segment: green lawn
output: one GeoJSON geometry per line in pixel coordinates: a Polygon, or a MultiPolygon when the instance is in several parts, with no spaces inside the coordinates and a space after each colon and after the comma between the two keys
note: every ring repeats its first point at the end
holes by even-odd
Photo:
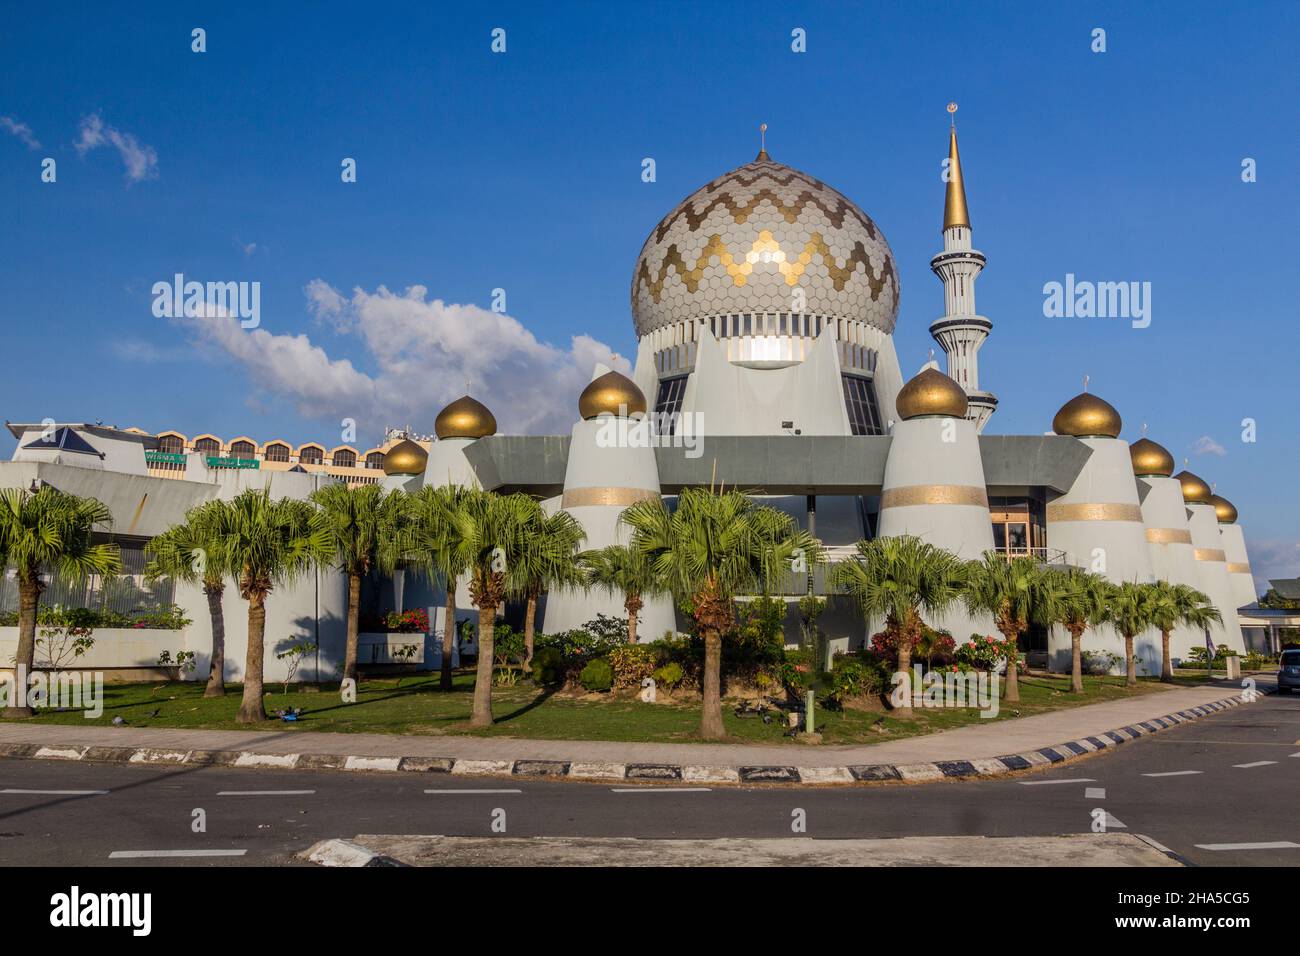
{"type": "MultiPolygon", "coordinates": [[[[494,688],[495,725],[487,729],[469,728],[473,674],[459,673],[452,692],[438,692],[436,675],[396,679],[364,679],[355,704],[342,704],[334,684],[315,689],[295,688],[281,694],[281,685],[268,685],[266,711],[292,707],[306,711],[297,722],[270,721],[257,729],[281,731],[369,732],[420,735],[461,734],[612,741],[683,742],[697,741],[698,700],[645,704],[623,696],[594,700],[547,692],[528,684],[510,688],[494,688]]],[[[105,685],[104,715],[90,722],[78,712],[39,712],[33,722],[84,726],[108,724],[119,715],[131,726],[225,729],[251,729],[234,721],[240,698],[240,686],[231,684],[225,698],[203,699],[203,682],[105,685]]],[[[840,712],[818,707],[815,727],[826,744],[872,743],[945,730],[981,720],[976,709],[916,709],[914,718],[905,720],[878,712],[847,710],[840,712]]],[[[1020,677],[1021,701],[1015,705],[1002,702],[997,720],[1162,691],[1159,682],[1145,677],[1132,692],[1123,687],[1123,677],[1084,677],[1085,694],[1071,695],[1068,676],[1020,677]]],[[[727,731],[736,741],[772,744],[793,743],[779,724],[734,716],[734,706],[723,706],[727,731]]],[[[1174,687],[1203,683],[1203,677],[1178,675],[1174,687]]]]}

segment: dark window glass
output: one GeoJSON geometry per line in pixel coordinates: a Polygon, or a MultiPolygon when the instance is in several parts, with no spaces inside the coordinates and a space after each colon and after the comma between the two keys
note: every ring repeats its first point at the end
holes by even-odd
{"type": "Polygon", "coordinates": [[[255,447],[251,442],[243,441],[236,441],[231,445],[230,454],[231,458],[244,459],[251,459],[255,457],[255,447]]]}
{"type": "Polygon", "coordinates": [[[267,446],[264,456],[267,461],[280,462],[288,462],[290,457],[290,448],[286,445],[277,443],[267,446]]]}
{"type": "Polygon", "coordinates": [[[195,442],[195,451],[206,456],[218,456],[220,452],[220,444],[216,439],[208,438],[201,438],[195,442]]]}
{"type": "Polygon", "coordinates": [[[884,433],[872,380],[855,375],[843,375],[842,379],[847,413],[853,435],[879,435],[884,433]]]}
{"type": "Polygon", "coordinates": [[[366,456],[366,467],[370,469],[383,469],[385,455],[381,452],[372,452],[366,456]]]}
{"type": "Polygon", "coordinates": [[[160,437],[159,442],[159,451],[168,454],[179,454],[183,453],[184,445],[182,438],[175,435],[165,435],[160,437]]]}
{"type": "Polygon", "coordinates": [[[308,446],[301,449],[299,455],[299,462],[305,464],[321,464],[323,460],[323,450],[315,446],[308,446]]]}
{"type": "Polygon", "coordinates": [[[352,451],[343,450],[335,453],[333,457],[333,464],[337,467],[341,467],[352,468],[356,466],[356,456],[352,451]]]}
{"type": "Polygon", "coordinates": [[[654,422],[660,434],[674,435],[678,416],[681,408],[688,376],[680,376],[660,381],[654,410],[655,418],[654,422]]]}

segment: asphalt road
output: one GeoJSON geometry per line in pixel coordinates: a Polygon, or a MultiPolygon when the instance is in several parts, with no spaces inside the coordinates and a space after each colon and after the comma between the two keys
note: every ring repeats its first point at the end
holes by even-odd
{"type": "Polygon", "coordinates": [[[295,854],[321,839],[376,833],[494,837],[503,823],[510,837],[555,836],[690,838],[802,836],[829,839],[911,836],[1041,836],[1089,832],[1099,817],[1112,829],[1148,836],[1192,863],[1207,865],[1300,865],[1300,696],[1266,698],[1062,767],[996,781],[828,788],[795,787],[703,788],[544,782],[434,775],[143,767],[50,761],[0,760],[0,865],[151,866],[293,865],[295,854]],[[796,810],[806,819],[806,833],[794,834],[796,810]],[[199,809],[206,829],[194,832],[199,809]]]}

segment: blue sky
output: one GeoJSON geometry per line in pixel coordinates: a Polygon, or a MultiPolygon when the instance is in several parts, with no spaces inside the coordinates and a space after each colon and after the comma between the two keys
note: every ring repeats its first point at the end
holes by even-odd
{"type": "Polygon", "coordinates": [[[981,354],[981,381],[1001,397],[991,432],[1041,433],[1084,376],[1123,413],[1130,441],[1141,425],[1239,506],[1258,570],[1299,574],[1295,261],[1299,5],[1294,3],[1042,4],[700,5],[650,2],[528,5],[314,4],[310,15],[284,4],[41,5],[36,15],[10,4],[0,16],[0,124],[0,309],[9,355],[0,400],[8,420],[89,419],[153,429],[335,442],[342,417],[355,417],[363,445],[392,423],[430,430],[436,410],[470,381],[508,427],[558,431],[594,361],[635,354],[627,297],[632,265],[646,233],[684,195],[755,154],[758,122],[765,122],[771,155],[834,185],[869,212],[888,237],[901,270],[901,308],[895,342],[906,373],[924,362],[942,292],[927,263],[939,248],[948,101],[955,99],[975,241],[989,258],[977,295],[995,330],[981,354]],[[261,335],[223,335],[153,316],[150,287],[180,271],[189,278],[261,282],[261,335]],[[1126,320],[1044,318],[1042,286],[1065,278],[1152,283],[1152,326],[1134,330],[1126,320]],[[508,318],[488,311],[493,288],[506,289],[508,318]],[[340,182],[342,158],[357,159],[358,182],[340,182]],[[192,28],[207,29],[207,53],[190,52],[192,28]],[[492,28],[506,29],[507,53],[489,52],[492,28]],[[57,183],[39,181],[44,157],[57,161],[57,183]],[[807,53],[790,51],[793,28],[807,30],[807,53]],[[1242,183],[1241,161],[1257,160],[1258,182],[1242,183]],[[658,182],[642,183],[640,163],[655,158],[658,182]],[[1243,418],[1257,421],[1257,442],[1241,441],[1243,418]],[[1106,29],[1106,53],[1090,51],[1095,27],[1106,29]]]}

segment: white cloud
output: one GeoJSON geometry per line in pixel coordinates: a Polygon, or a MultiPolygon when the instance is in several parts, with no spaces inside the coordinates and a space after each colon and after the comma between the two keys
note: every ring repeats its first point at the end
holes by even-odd
{"type": "Polygon", "coordinates": [[[419,429],[431,429],[434,416],[449,401],[468,391],[490,406],[504,432],[566,434],[576,417],[576,400],[598,362],[630,374],[630,362],[603,343],[586,335],[573,336],[567,349],[540,341],[515,318],[473,306],[428,299],[426,287],[413,286],[398,295],[381,286],[372,293],[358,288],[348,298],[318,278],[304,288],[309,310],[343,336],[354,337],[364,348],[373,372],[361,371],[348,359],[334,359],[305,335],[273,334],[264,327],[246,331],[232,318],[214,316],[183,320],[206,344],[218,348],[245,367],[255,386],[291,401],[300,414],[315,419],[355,418],[365,429],[409,422],[419,429]]]}
{"type": "Polygon", "coordinates": [[[1226,449],[1220,444],[1208,435],[1203,435],[1195,440],[1192,446],[1193,453],[1199,456],[1210,454],[1221,457],[1227,456],[1226,449]]]}
{"type": "Polygon", "coordinates": [[[4,129],[19,139],[31,150],[40,149],[40,144],[27,124],[17,121],[7,116],[0,116],[0,129],[4,129]]]}
{"type": "Polygon", "coordinates": [[[106,125],[97,113],[82,118],[80,129],[80,138],[74,146],[82,157],[88,152],[101,146],[110,145],[116,148],[124,164],[128,182],[137,182],[158,177],[157,154],[152,147],[142,144],[132,135],[106,125]]]}

